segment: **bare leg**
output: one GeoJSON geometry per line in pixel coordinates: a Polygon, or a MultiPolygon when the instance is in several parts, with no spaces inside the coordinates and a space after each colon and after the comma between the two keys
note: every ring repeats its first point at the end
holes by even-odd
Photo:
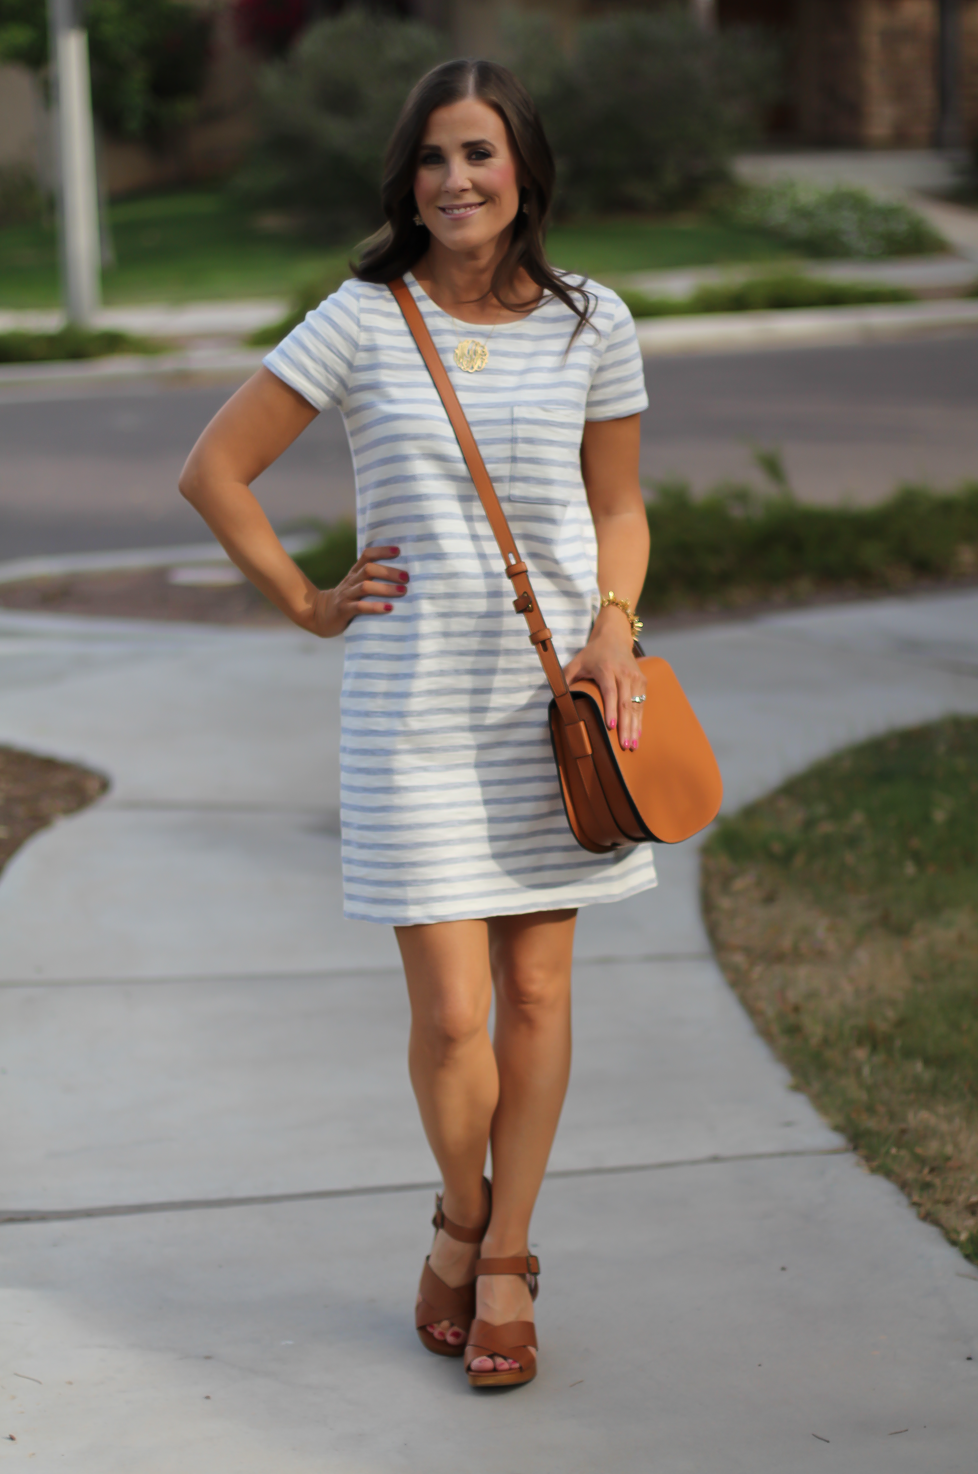
{"type": "MultiPolygon", "coordinates": [[[[446,1216],[463,1225],[477,1228],[485,1219],[482,1179],[485,1167],[490,1127],[499,1094],[499,1078],[487,1026],[492,993],[487,924],[482,919],[395,928],[405,969],[412,1014],[409,1054],[410,1075],[425,1131],[443,1178],[446,1216]]],[[[451,1287],[471,1282],[479,1246],[463,1244],[438,1231],[429,1257],[433,1271],[451,1287]]],[[[464,1332],[445,1321],[428,1329],[454,1346],[464,1341],[464,1332]]]]}
{"type": "MultiPolygon", "coordinates": [[[[491,919],[489,923],[490,958],[497,1002],[495,1052],[499,1076],[499,1097],[491,1128],[493,1172],[493,1214],[482,1248],[483,1257],[508,1257],[527,1253],[531,1218],[560,1116],[569,1077],[571,1049],[570,985],[576,912],[564,911],[491,919]]],[[[527,1282],[520,1276],[495,1276],[479,1279],[477,1291],[477,1317],[495,1324],[534,1318],[527,1282]]],[[[480,1357],[470,1364],[475,1371],[515,1369],[518,1364],[502,1357],[480,1357]]]]}
{"type": "MultiPolygon", "coordinates": [[[[475,1227],[484,1217],[481,1178],[491,1129],[493,1166],[493,1217],[481,1250],[484,1257],[507,1257],[527,1252],[530,1220],[543,1177],[566,1090],[570,1063],[570,984],[575,912],[567,911],[396,928],[413,1013],[408,1064],[424,1127],[444,1180],[446,1214],[458,1222],[475,1227]],[[497,1015],[494,1050],[486,1029],[493,985],[496,991],[497,1015]]],[[[532,1318],[532,1302],[524,1278],[496,1275],[479,1281],[477,1315],[493,1324],[532,1318]]],[[[450,1286],[470,1281],[479,1248],[461,1244],[438,1232],[431,1253],[431,1267],[450,1286]]],[[[471,1364],[477,1372],[516,1368],[507,1358],[479,1358],[471,1364]]],[[[464,1336],[444,1321],[430,1330],[457,1345],[464,1336]]]]}

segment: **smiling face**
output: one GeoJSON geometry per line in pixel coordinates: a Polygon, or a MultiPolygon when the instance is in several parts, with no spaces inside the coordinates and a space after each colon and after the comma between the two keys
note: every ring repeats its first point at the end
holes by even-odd
{"type": "Polygon", "coordinates": [[[413,189],[418,210],[433,239],[453,252],[468,253],[492,246],[511,225],[519,209],[520,171],[503,119],[491,106],[473,97],[435,110],[428,117],[422,139],[413,189]]]}

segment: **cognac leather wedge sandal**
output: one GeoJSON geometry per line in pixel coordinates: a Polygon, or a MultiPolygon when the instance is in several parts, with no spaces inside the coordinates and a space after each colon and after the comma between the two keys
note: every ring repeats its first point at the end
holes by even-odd
{"type": "MultiPolygon", "coordinates": [[[[460,1287],[449,1286],[434,1272],[427,1257],[419,1285],[420,1299],[416,1308],[416,1328],[423,1345],[433,1354],[460,1358],[465,1352],[465,1342],[454,1345],[433,1335],[426,1327],[448,1320],[461,1331],[468,1332],[475,1314],[475,1278],[460,1287]]],[[[441,1229],[450,1237],[461,1243],[480,1244],[489,1224],[492,1202],[491,1183],[483,1177],[487,1206],[484,1222],[477,1229],[456,1224],[445,1215],[442,1204],[442,1195],[437,1195],[435,1213],[431,1222],[436,1230],[441,1229]]]]}
{"type": "MultiPolygon", "coordinates": [[[[466,1367],[469,1383],[474,1387],[500,1387],[524,1384],[534,1379],[537,1371],[535,1324],[531,1321],[515,1321],[498,1325],[479,1319],[473,1319],[465,1349],[466,1367]],[[473,1372],[470,1364],[484,1356],[498,1356],[517,1361],[520,1369],[515,1371],[473,1372]]],[[[538,1296],[539,1261],[535,1255],[528,1255],[509,1258],[479,1259],[475,1271],[476,1278],[487,1275],[516,1275],[525,1277],[533,1300],[538,1296]]]]}

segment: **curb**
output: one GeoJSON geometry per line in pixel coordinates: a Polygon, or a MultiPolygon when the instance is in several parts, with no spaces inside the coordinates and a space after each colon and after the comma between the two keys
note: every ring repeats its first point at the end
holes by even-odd
{"type": "MultiPolygon", "coordinates": [[[[714,352],[896,340],[939,331],[978,329],[978,300],[942,300],[890,305],[706,314],[637,320],[638,343],[644,355],[714,352]]],[[[97,382],[202,375],[230,376],[249,375],[260,366],[268,349],[192,348],[182,352],[152,356],[124,356],[79,362],[9,365],[0,367],[0,387],[97,382]]]]}
{"type": "Polygon", "coordinates": [[[123,380],[188,375],[248,375],[258,368],[269,349],[216,349],[198,348],[175,353],[155,355],[121,355],[94,360],[35,364],[3,365],[0,369],[0,385],[20,386],[38,384],[123,380]]]}
{"type": "Polygon", "coordinates": [[[729,313],[638,320],[636,326],[642,355],[715,352],[897,340],[938,331],[978,329],[978,301],[926,302],[884,306],[729,313]]]}

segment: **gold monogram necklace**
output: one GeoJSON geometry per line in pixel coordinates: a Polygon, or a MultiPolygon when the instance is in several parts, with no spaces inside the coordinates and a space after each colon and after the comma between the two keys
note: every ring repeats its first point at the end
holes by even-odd
{"type": "MultiPolygon", "coordinates": [[[[474,338],[461,338],[454,351],[454,361],[461,370],[468,373],[478,372],[485,368],[489,358],[488,343],[498,323],[493,323],[484,342],[474,338]]],[[[461,333],[462,327],[452,316],[452,323],[457,333],[461,333]]]]}

